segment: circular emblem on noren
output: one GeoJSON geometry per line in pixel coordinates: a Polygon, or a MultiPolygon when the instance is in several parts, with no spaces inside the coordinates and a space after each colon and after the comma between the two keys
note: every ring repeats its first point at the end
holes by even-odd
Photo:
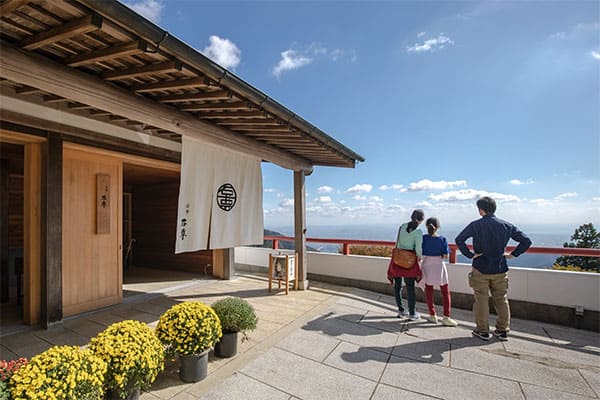
{"type": "Polygon", "coordinates": [[[236,192],[234,188],[229,182],[225,184],[221,185],[217,191],[217,203],[220,208],[225,211],[230,211],[234,207],[236,202],[237,196],[236,192]]]}

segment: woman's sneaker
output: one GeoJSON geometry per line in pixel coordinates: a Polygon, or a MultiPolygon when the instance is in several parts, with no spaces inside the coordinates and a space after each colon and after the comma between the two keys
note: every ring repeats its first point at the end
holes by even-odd
{"type": "Polygon", "coordinates": [[[430,315],[427,317],[425,317],[429,322],[434,323],[434,324],[438,322],[438,319],[436,315],[430,315]]]}
{"type": "Polygon", "coordinates": [[[472,335],[486,341],[489,341],[491,338],[490,334],[487,332],[481,332],[476,330],[472,330],[472,335]]]}
{"type": "Polygon", "coordinates": [[[452,327],[454,327],[458,325],[457,321],[456,321],[449,317],[444,317],[441,322],[442,322],[442,325],[452,327]]]}
{"type": "Polygon", "coordinates": [[[494,335],[501,341],[507,341],[508,339],[507,331],[501,331],[496,329],[494,332],[494,335]]]}
{"type": "Polygon", "coordinates": [[[399,311],[397,318],[404,319],[408,318],[409,316],[409,312],[404,310],[405,311],[399,311]]]}
{"type": "Polygon", "coordinates": [[[408,317],[410,321],[412,321],[419,320],[421,317],[419,313],[417,312],[415,312],[415,314],[408,315],[410,316],[408,317]]]}

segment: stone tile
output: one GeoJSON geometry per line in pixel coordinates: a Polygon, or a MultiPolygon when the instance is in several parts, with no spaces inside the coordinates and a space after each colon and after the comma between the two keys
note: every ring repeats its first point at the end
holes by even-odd
{"type": "Polygon", "coordinates": [[[395,304],[389,304],[379,300],[362,299],[358,299],[353,297],[343,297],[336,303],[343,305],[355,308],[369,311],[382,312],[397,312],[397,308],[395,304]]]}
{"type": "Polygon", "coordinates": [[[382,376],[381,383],[403,389],[449,400],[482,400],[482,393],[486,399],[523,399],[518,383],[497,378],[430,364],[418,362],[407,363],[402,361],[394,360],[398,357],[392,356],[382,376]]]}
{"type": "Polygon", "coordinates": [[[507,351],[517,354],[522,354],[526,356],[532,356],[546,359],[549,364],[553,364],[559,367],[564,364],[569,364],[570,368],[575,368],[587,366],[596,367],[600,367],[600,352],[595,351],[583,348],[577,348],[558,344],[551,342],[539,342],[531,340],[524,340],[511,337],[504,345],[507,351]]]}
{"type": "Polygon", "coordinates": [[[349,343],[342,342],[325,360],[324,364],[334,367],[361,377],[369,379],[377,382],[382,374],[390,354],[362,347],[349,343]]]}
{"type": "Polygon", "coordinates": [[[321,313],[322,315],[333,316],[337,317],[344,320],[351,322],[359,322],[368,311],[336,303],[329,307],[321,313]]]}
{"type": "MultiPolygon", "coordinates": [[[[441,340],[425,340],[406,334],[399,335],[397,344],[394,346],[392,354],[398,357],[402,357],[401,361],[407,359],[418,361],[447,366],[449,366],[450,354],[450,344],[441,340]]],[[[395,361],[400,361],[399,359],[395,359],[395,361]]]]}
{"type": "Polygon", "coordinates": [[[558,343],[564,344],[577,347],[581,347],[588,346],[596,349],[600,349],[600,334],[597,332],[586,331],[552,325],[545,328],[546,331],[550,337],[558,343]]]}
{"type": "Polygon", "coordinates": [[[294,332],[279,343],[277,345],[278,348],[303,356],[318,362],[322,362],[333,350],[341,342],[338,340],[327,336],[312,332],[301,330],[299,330],[294,332]]]}
{"type": "Polygon", "coordinates": [[[203,400],[227,400],[234,399],[257,400],[288,400],[291,395],[273,388],[243,374],[236,373],[227,379],[218,387],[200,398],[203,400]]]}
{"type": "Polygon", "coordinates": [[[391,312],[387,311],[371,311],[367,311],[367,312],[359,322],[359,324],[380,330],[398,334],[406,330],[408,325],[406,320],[398,318],[398,313],[395,311],[391,312]]]}
{"type": "Polygon", "coordinates": [[[142,400],[159,400],[160,398],[156,396],[149,392],[142,392],[140,395],[139,399],[142,400]]]}
{"type": "Polygon", "coordinates": [[[89,342],[89,338],[80,335],[75,332],[65,328],[62,326],[56,326],[58,327],[53,327],[47,330],[42,330],[34,332],[36,336],[50,343],[54,346],[55,345],[82,346],[86,346],[89,342]]]}
{"type": "Polygon", "coordinates": [[[11,360],[15,360],[19,358],[19,356],[18,355],[7,348],[1,345],[0,346],[0,360],[10,361],[11,360]]]}
{"type": "Polygon", "coordinates": [[[584,369],[580,369],[579,371],[582,375],[588,384],[592,389],[595,392],[596,396],[600,398],[600,360],[598,365],[597,363],[596,368],[584,369]]]}
{"type": "Polygon", "coordinates": [[[243,373],[252,377],[257,380],[304,400],[368,399],[374,391],[376,383],[338,370],[279,349],[272,349],[241,370],[243,373]]]}
{"type": "Polygon", "coordinates": [[[87,320],[88,319],[96,323],[107,327],[115,323],[123,320],[122,316],[106,311],[104,312],[94,313],[87,316],[87,320]]]}
{"type": "Polygon", "coordinates": [[[50,343],[38,337],[32,332],[27,332],[29,333],[11,335],[6,337],[2,337],[2,345],[12,353],[16,355],[16,358],[25,357],[29,359],[34,356],[52,347],[50,343]]]}
{"type": "Polygon", "coordinates": [[[180,380],[178,372],[179,368],[179,364],[177,360],[166,360],[165,365],[165,370],[159,374],[157,378],[150,388],[150,392],[157,397],[164,400],[175,398],[175,396],[181,393],[191,385],[180,380]]]}
{"type": "Polygon", "coordinates": [[[320,316],[306,323],[301,329],[308,331],[318,332],[337,339],[366,347],[379,347],[381,351],[390,353],[397,340],[397,335],[366,326],[349,322],[336,317],[320,316]]]}
{"type": "Polygon", "coordinates": [[[87,318],[77,318],[75,319],[71,319],[63,322],[64,327],[84,337],[90,338],[90,339],[98,335],[98,334],[106,329],[106,326],[97,323],[87,318]]]}
{"type": "Polygon", "coordinates": [[[581,396],[566,392],[555,390],[550,389],[543,387],[523,383],[521,386],[525,395],[525,400],[549,400],[547,399],[556,400],[589,400],[589,397],[581,396]]]}
{"type": "Polygon", "coordinates": [[[405,400],[431,400],[432,397],[412,392],[405,390],[382,384],[379,384],[376,389],[375,392],[371,398],[371,400],[396,400],[400,399],[405,400]]]}
{"type": "Polygon", "coordinates": [[[582,395],[593,396],[593,393],[576,369],[553,366],[547,359],[508,352],[502,349],[484,347],[480,348],[465,348],[452,351],[452,367],[460,369],[517,381],[525,383],[529,383],[582,395]]]}

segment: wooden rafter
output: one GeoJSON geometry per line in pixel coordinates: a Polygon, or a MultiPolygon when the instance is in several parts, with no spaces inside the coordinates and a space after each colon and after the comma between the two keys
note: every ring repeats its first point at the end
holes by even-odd
{"type": "Polygon", "coordinates": [[[251,111],[240,111],[218,112],[209,113],[205,112],[196,114],[199,118],[218,119],[228,119],[232,118],[249,119],[264,117],[265,113],[261,111],[257,110],[251,111]]]}
{"type": "Polygon", "coordinates": [[[38,93],[42,92],[42,91],[34,87],[27,86],[23,86],[23,87],[18,88],[15,90],[17,94],[21,94],[21,95],[38,93]]]}
{"type": "Polygon", "coordinates": [[[189,93],[172,95],[164,96],[156,98],[159,102],[168,103],[187,102],[196,101],[219,100],[226,100],[232,97],[231,93],[229,91],[219,90],[212,92],[207,92],[189,93]]]}
{"type": "Polygon", "coordinates": [[[82,65],[91,64],[110,59],[128,56],[146,51],[148,45],[143,41],[137,41],[135,42],[127,43],[122,45],[109,47],[91,52],[73,56],[64,60],[65,64],[71,67],[81,66],[82,65]]]}
{"type": "Polygon", "coordinates": [[[139,93],[166,90],[176,90],[196,88],[206,88],[210,86],[210,80],[203,78],[193,78],[189,79],[176,79],[167,81],[163,81],[145,84],[135,85],[129,88],[132,90],[139,93]]]}
{"type": "Polygon", "coordinates": [[[94,14],[91,14],[75,20],[68,22],[63,25],[41,32],[22,41],[20,46],[28,50],[33,50],[45,46],[54,42],[58,42],[78,35],[96,30],[98,30],[102,25],[103,17],[94,14]]]}
{"type": "Polygon", "coordinates": [[[56,103],[65,102],[69,101],[69,100],[63,97],[54,95],[47,95],[43,97],[44,101],[50,103],[56,103]]]}
{"type": "Polygon", "coordinates": [[[180,109],[183,111],[193,112],[198,111],[216,111],[237,110],[241,110],[249,108],[252,108],[251,104],[244,102],[233,102],[229,103],[225,102],[221,102],[217,103],[212,103],[195,105],[185,106],[180,109]]]}
{"type": "Polygon", "coordinates": [[[100,77],[106,80],[117,80],[135,78],[148,75],[169,73],[181,71],[182,67],[181,63],[177,61],[170,61],[156,64],[151,64],[140,67],[133,67],[125,69],[104,72],[100,74],[100,77]]]}
{"type": "Polygon", "coordinates": [[[281,125],[280,121],[272,119],[265,119],[255,118],[253,119],[228,119],[218,120],[214,122],[218,124],[230,126],[243,125],[275,126],[279,126],[281,125]]]}
{"type": "Polygon", "coordinates": [[[9,14],[15,10],[28,3],[28,0],[4,0],[0,5],[0,15],[7,15],[9,14]]]}

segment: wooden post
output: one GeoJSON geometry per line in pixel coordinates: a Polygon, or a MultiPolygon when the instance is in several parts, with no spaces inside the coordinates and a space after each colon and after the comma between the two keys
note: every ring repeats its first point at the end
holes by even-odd
{"type": "Polygon", "coordinates": [[[268,278],[268,291],[271,292],[272,290],[272,285],[273,267],[273,262],[274,258],[273,258],[272,254],[269,254],[269,259],[268,278]]]}
{"type": "Polygon", "coordinates": [[[308,290],[307,269],[306,238],[305,195],[305,171],[294,171],[294,217],[295,225],[294,229],[295,233],[295,248],[298,256],[296,261],[297,265],[297,277],[300,290],[308,290]]]}
{"type": "Polygon", "coordinates": [[[42,189],[42,145],[38,143],[26,143],[25,148],[25,160],[24,223],[24,322],[31,325],[36,325],[40,322],[41,298],[41,247],[42,189]]]}
{"type": "Polygon", "coordinates": [[[1,192],[0,205],[0,279],[0,296],[2,304],[9,301],[9,265],[8,248],[9,244],[8,237],[9,232],[8,225],[9,207],[8,203],[9,197],[9,160],[3,159],[0,163],[0,188],[1,192]]]}
{"type": "Polygon", "coordinates": [[[54,323],[61,321],[63,317],[62,298],[62,202],[63,154],[63,141],[61,135],[49,132],[47,141],[45,144],[43,196],[44,196],[43,207],[43,250],[45,265],[42,269],[42,302],[41,323],[43,327],[47,328],[54,323]]]}

